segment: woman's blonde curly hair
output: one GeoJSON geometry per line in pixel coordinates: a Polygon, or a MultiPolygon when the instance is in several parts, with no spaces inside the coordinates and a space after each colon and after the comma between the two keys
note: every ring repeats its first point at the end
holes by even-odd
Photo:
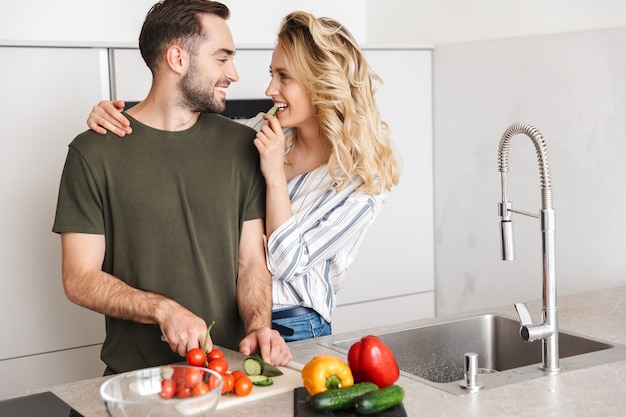
{"type": "MultiPolygon", "coordinates": [[[[399,183],[399,165],[392,149],[388,125],[382,120],[374,98],[375,93],[382,80],[372,71],[355,39],[347,29],[333,19],[316,17],[306,12],[298,11],[289,14],[284,19],[279,30],[276,48],[282,55],[290,72],[296,80],[306,87],[320,123],[322,136],[330,141],[332,151],[328,164],[329,172],[336,182],[338,190],[345,187],[355,176],[363,182],[358,191],[377,194],[399,183]]],[[[297,141],[297,130],[288,140],[287,147],[297,141]]]]}

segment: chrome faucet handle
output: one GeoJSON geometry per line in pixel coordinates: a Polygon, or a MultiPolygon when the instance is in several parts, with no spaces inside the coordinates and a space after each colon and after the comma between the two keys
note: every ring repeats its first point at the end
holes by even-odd
{"type": "Polygon", "coordinates": [[[520,336],[524,342],[531,342],[535,340],[541,339],[554,334],[554,329],[545,323],[533,324],[531,316],[525,303],[515,303],[514,305],[518,315],[520,323],[520,336]]]}
{"type": "Polygon", "coordinates": [[[516,310],[521,325],[524,326],[529,326],[533,325],[532,319],[530,315],[529,311],[525,303],[515,303],[514,306],[516,310]]]}

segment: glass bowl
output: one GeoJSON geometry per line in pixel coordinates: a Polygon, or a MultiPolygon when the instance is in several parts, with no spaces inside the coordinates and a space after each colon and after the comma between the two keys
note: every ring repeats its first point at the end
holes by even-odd
{"type": "Polygon", "coordinates": [[[105,381],[100,388],[100,393],[109,417],[174,417],[178,416],[195,417],[203,416],[207,417],[213,414],[220,400],[223,380],[219,373],[205,368],[183,365],[169,365],[132,371],[116,375],[105,381]],[[203,387],[208,392],[198,395],[179,399],[179,393],[172,398],[166,399],[161,398],[159,394],[162,388],[162,382],[166,379],[176,380],[178,384],[187,386],[195,384],[199,380],[211,388],[203,387]]]}

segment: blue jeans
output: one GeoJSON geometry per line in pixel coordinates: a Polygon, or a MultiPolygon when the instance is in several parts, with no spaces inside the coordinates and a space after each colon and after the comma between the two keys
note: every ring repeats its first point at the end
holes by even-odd
{"type": "Polygon", "coordinates": [[[287,342],[312,338],[317,337],[326,336],[331,334],[331,324],[315,312],[312,312],[298,316],[271,320],[275,323],[293,330],[294,331],[293,335],[286,335],[281,333],[281,335],[287,342]]]}

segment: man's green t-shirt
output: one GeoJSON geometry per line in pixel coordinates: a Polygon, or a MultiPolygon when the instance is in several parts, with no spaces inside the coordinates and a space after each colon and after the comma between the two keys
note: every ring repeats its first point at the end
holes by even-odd
{"type": "MultiPolygon", "coordinates": [[[[83,132],[70,144],[61,182],[53,232],[104,234],[106,238],[106,253],[102,269],[136,288],[162,294],[178,302],[208,322],[216,320],[210,335],[216,344],[235,349],[243,336],[243,327],[236,303],[236,283],[240,235],[243,221],[265,217],[265,186],[259,167],[259,155],[253,143],[256,131],[219,115],[201,114],[196,124],[189,129],[178,132],[169,132],[153,129],[128,116],[134,132],[122,139],[110,133],[104,137],[92,131],[83,132]]],[[[181,357],[171,351],[168,344],[161,341],[159,325],[148,325],[106,317],[106,336],[101,355],[109,371],[118,372],[180,361],[181,357]]]]}

